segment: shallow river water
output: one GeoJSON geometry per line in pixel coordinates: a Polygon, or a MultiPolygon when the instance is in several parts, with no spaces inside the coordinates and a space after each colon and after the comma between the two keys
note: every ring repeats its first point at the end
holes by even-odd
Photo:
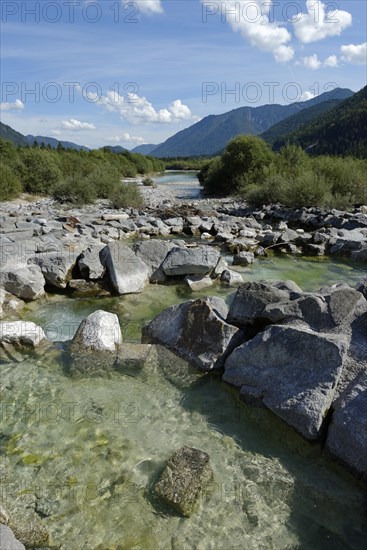
{"type": "MultiPolygon", "coordinates": [[[[104,377],[68,376],[64,369],[64,344],[58,343],[54,352],[22,362],[0,366],[2,396],[0,421],[1,481],[7,505],[16,512],[26,503],[43,518],[55,547],[64,550],[140,549],[145,550],[270,550],[327,550],[364,549],[367,541],[366,494],[358,483],[341,468],[323,456],[319,445],[311,445],[267,411],[248,408],[239,402],[231,389],[213,375],[199,375],[169,353],[160,354],[157,360],[139,369],[123,368],[104,377]],[[214,482],[191,518],[185,519],[172,515],[154,499],[151,488],[169,456],[182,445],[197,447],[209,453],[215,476],[214,482]]],[[[24,317],[41,325],[50,339],[60,342],[72,337],[81,319],[98,308],[118,313],[125,341],[139,341],[141,325],[168,306],[201,295],[189,293],[183,286],[149,286],[140,294],[117,298],[79,299],[55,296],[29,307],[24,317]]],[[[339,281],[354,283],[365,275],[362,267],[336,262],[282,258],[260,260],[251,268],[240,268],[245,280],[293,279],[305,290],[315,290],[321,286],[339,281]]],[[[234,291],[215,286],[204,294],[220,295],[229,301],[234,291]]]]}

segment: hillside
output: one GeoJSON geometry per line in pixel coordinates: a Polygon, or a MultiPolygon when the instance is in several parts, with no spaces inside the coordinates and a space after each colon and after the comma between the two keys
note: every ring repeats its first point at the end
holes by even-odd
{"type": "Polygon", "coordinates": [[[141,144],[143,145],[139,145],[132,149],[131,152],[135,153],[139,153],[145,155],[150,155],[153,151],[153,150],[159,146],[160,145],[154,144],[141,144]]]}
{"type": "Polygon", "coordinates": [[[243,107],[218,115],[210,115],[186,129],[179,132],[154,149],[151,154],[157,157],[198,156],[214,155],[223,149],[230,139],[240,134],[257,135],[263,133],[275,124],[303,110],[327,101],[349,97],[354,93],[350,90],[342,89],[336,89],[304,102],[298,102],[287,105],[272,104],[256,107],[243,107]]]}
{"type": "Polygon", "coordinates": [[[294,143],[299,145],[313,154],[344,155],[350,155],[362,158],[367,158],[367,86],[361,90],[306,126],[299,129],[285,136],[273,145],[278,148],[287,142],[294,143]]]}
{"type": "Polygon", "coordinates": [[[30,144],[29,143],[26,137],[9,126],[4,124],[0,121],[0,137],[13,143],[18,146],[27,146],[30,144]]]}
{"type": "Polygon", "coordinates": [[[313,122],[321,116],[340,104],[342,100],[335,99],[323,102],[303,110],[279,122],[260,135],[265,141],[271,145],[277,144],[277,148],[279,148],[279,144],[284,142],[285,137],[294,132],[299,130],[304,127],[313,122]]]}

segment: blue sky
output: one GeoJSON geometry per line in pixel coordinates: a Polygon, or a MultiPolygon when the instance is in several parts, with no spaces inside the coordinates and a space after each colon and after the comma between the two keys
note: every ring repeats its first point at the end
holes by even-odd
{"type": "Polygon", "coordinates": [[[116,145],[132,148],[141,143],[158,143],[209,114],[218,114],[245,105],[258,106],[269,103],[286,103],[308,99],[336,86],[358,90],[366,85],[366,2],[362,0],[343,0],[339,2],[266,0],[74,0],[33,1],[1,0],[2,29],[1,48],[1,120],[24,134],[47,135],[93,147],[116,145]]]}

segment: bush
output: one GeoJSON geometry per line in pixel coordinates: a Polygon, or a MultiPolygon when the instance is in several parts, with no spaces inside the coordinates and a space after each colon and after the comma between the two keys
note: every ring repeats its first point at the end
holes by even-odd
{"type": "Polygon", "coordinates": [[[24,190],[30,193],[41,194],[49,194],[54,186],[61,180],[62,175],[60,167],[60,162],[57,156],[53,151],[43,150],[33,148],[21,150],[21,157],[23,164],[21,178],[24,190]]]}
{"type": "Polygon", "coordinates": [[[9,166],[3,163],[0,163],[0,200],[3,201],[9,200],[17,197],[21,193],[22,189],[21,183],[19,178],[12,170],[9,166]]]}
{"type": "Polygon", "coordinates": [[[85,182],[95,188],[96,194],[98,198],[106,199],[109,198],[114,191],[120,180],[121,179],[118,170],[115,166],[104,164],[97,166],[89,176],[88,175],[85,182]]]}
{"type": "Polygon", "coordinates": [[[135,183],[120,184],[114,191],[111,196],[111,207],[116,209],[127,208],[138,208],[143,206],[144,204],[143,198],[138,187],[135,183]]]}
{"type": "Polygon", "coordinates": [[[142,181],[143,185],[149,187],[154,187],[155,185],[153,179],[149,177],[145,177],[142,181]]]}
{"type": "Polygon", "coordinates": [[[89,182],[87,178],[84,178],[79,174],[65,178],[55,186],[52,194],[54,198],[60,202],[70,202],[77,205],[89,204],[94,202],[97,197],[97,194],[94,186],[89,182]]]}

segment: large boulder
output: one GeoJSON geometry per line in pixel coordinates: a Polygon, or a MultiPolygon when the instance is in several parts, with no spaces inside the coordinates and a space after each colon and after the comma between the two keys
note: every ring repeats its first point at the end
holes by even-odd
{"type": "Polygon", "coordinates": [[[194,511],[197,501],[205,487],[213,479],[213,472],[209,463],[210,459],[209,455],[203,451],[185,446],[180,449],[169,459],[163,472],[154,489],[157,496],[169,506],[180,514],[186,517],[190,517],[194,511]]]}
{"type": "Polygon", "coordinates": [[[107,245],[102,252],[102,262],[106,267],[112,285],[115,291],[120,295],[141,292],[148,281],[149,273],[149,268],[129,247],[117,241],[107,245]]]}
{"type": "Polygon", "coordinates": [[[232,349],[242,341],[243,334],[240,330],[224,321],[228,311],[224,300],[213,296],[193,301],[189,301],[182,304],[171,306],[160,314],[151,322],[143,327],[142,342],[147,343],[162,344],[201,370],[206,371],[219,368],[223,365],[224,359],[232,349]]]}
{"type": "Polygon", "coordinates": [[[226,361],[223,380],[241,389],[241,397],[245,402],[264,405],[309,439],[318,439],[322,425],[334,398],[336,386],[342,370],[345,347],[345,343],[339,335],[337,339],[316,333],[309,329],[290,326],[274,325],[234,350],[226,361]]]}
{"type": "Polygon", "coordinates": [[[246,282],[239,287],[234,298],[229,310],[227,321],[232,324],[240,326],[250,325],[258,321],[268,320],[267,316],[263,316],[264,309],[267,305],[276,304],[280,302],[285,302],[289,300],[290,292],[287,290],[277,288],[269,284],[261,282],[246,282]]]}
{"type": "Polygon", "coordinates": [[[47,284],[57,288],[65,289],[70,279],[72,279],[72,272],[77,262],[78,257],[80,253],[78,252],[72,247],[70,251],[66,250],[55,252],[50,252],[38,254],[29,259],[27,263],[37,265],[40,267],[47,284]]]}
{"type": "Polygon", "coordinates": [[[149,276],[152,276],[161,265],[170,251],[175,248],[175,244],[170,241],[162,240],[153,240],[148,241],[141,241],[137,243],[133,246],[133,250],[137,257],[141,259],[149,268],[149,276]]]}
{"type": "Polygon", "coordinates": [[[36,300],[45,294],[44,288],[45,284],[45,279],[40,268],[35,265],[27,265],[29,266],[8,267],[1,271],[0,272],[0,286],[2,287],[8,292],[23,300],[28,301],[36,300]]]}
{"type": "Polygon", "coordinates": [[[97,310],[81,322],[75,335],[72,342],[72,347],[80,350],[117,352],[122,343],[122,334],[118,318],[116,314],[111,313],[101,310],[97,310]]]}
{"type": "Polygon", "coordinates": [[[89,246],[81,255],[78,261],[78,264],[81,275],[86,279],[91,280],[101,279],[104,276],[105,268],[102,264],[100,257],[101,251],[104,247],[103,245],[95,245],[93,246],[89,246]]]}
{"type": "Polygon", "coordinates": [[[355,380],[350,385],[333,405],[334,412],[332,417],[332,421],[329,427],[326,442],[326,449],[328,454],[340,461],[358,475],[367,480],[367,372],[365,371],[355,380]]]}
{"type": "Polygon", "coordinates": [[[171,250],[161,266],[165,274],[169,276],[178,276],[200,274],[204,275],[212,271],[216,266],[220,257],[219,251],[210,246],[199,246],[195,248],[180,248],[176,247],[171,250]]]}
{"type": "Polygon", "coordinates": [[[13,295],[7,292],[2,288],[0,288],[0,319],[18,312],[25,306],[25,303],[21,300],[17,298],[13,295]]]}

